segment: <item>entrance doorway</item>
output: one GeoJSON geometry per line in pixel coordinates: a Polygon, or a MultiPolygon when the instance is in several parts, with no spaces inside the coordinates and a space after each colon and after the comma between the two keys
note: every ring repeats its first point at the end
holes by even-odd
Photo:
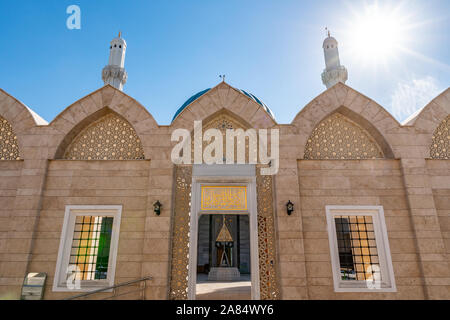
{"type": "Polygon", "coordinates": [[[174,217],[172,230],[172,253],[169,298],[174,299],[196,299],[198,244],[198,229],[199,219],[204,215],[216,215],[230,214],[247,216],[249,221],[250,257],[251,300],[266,299],[278,299],[280,295],[277,278],[276,238],[274,220],[272,177],[261,175],[258,168],[253,165],[203,165],[183,166],[176,166],[175,182],[174,217]],[[241,201],[234,202],[222,201],[220,197],[210,197],[218,200],[211,202],[206,196],[206,202],[202,209],[201,203],[202,187],[207,186],[205,194],[212,193],[214,188],[228,190],[231,185],[238,190],[229,192],[245,193],[247,207],[243,206],[241,201]],[[256,199],[258,194],[258,205],[256,199]]]}
{"type": "Polygon", "coordinates": [[[227,297],[222,296],[217,299],[260,299],[259,263],[258,256],[258,229],[256,195],[256,178],[254,165],[194,165],[192,173],[191,204],[189,230],[189,255],[188,278],[188,299],[215,299],[211,292],[218,288],[222,292],[233,291],[237,293],[236,297],[227,297]],[[213,281],[217,281],[216,287],[210,285],[213,281]],[[197,290],[203,290],[197,295],[197,290]],[[248,240],[243,239],[248,236],[248,240]]]}
{"type": "Polygon", "coordinates": [[[197,265],[196,299],[221,299],[246,300],[251,299],[251,276],[250,239],[249,218],[247,214],[239,214],[226,213],[222,214],[202,214],[199,219],[198,232],[197,265]]]}

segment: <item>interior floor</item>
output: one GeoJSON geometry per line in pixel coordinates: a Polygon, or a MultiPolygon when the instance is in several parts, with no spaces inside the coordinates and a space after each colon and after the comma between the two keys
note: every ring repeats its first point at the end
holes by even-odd
{"type": "Polygon", "coordinates": [[[227,281],[229,282],[221,281],[223,282],[215,281],[208,281],[208,274],[197,274],[196,297],[197,300],[251,300],[251,278],[250,274],[241,274],[240,281],[227,281]]]}

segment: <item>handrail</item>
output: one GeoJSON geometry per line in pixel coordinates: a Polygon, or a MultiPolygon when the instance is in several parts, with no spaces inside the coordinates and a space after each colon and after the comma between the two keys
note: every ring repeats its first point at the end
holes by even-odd
{"type": "MultiPolygon", "coordinates": [[[[151,276],[147,276],[138,279],[132,280],[125,282],[102,288],[91,291],[73,296],[68,298],[63,299],[66,300],[71,300],[79,298],[84,297],[97,293],[112,289],[117,289],[115,288],[121,287],[132,284],[144,281],[144,291],[145,289],[145,281],[150,280],[153,278],[151,276]]],[[[116,296],[115,295],[112,296],[107,298],[109,298],[116,296]]]]}

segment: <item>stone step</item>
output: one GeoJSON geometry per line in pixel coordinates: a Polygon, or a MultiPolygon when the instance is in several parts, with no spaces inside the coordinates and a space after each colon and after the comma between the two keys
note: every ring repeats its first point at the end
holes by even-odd
{"type": "Polygon", "coordinates": [[[208,280],[213,281],[236,281],[240,280],[240,274],[239,270],[235,267],[212,267],[208,275],[208,280]]]}

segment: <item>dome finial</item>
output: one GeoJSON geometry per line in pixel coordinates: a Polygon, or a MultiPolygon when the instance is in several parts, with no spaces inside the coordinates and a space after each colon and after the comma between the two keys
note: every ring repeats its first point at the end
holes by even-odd
{"type": "Polygon", "coordinates": [[[330,37],[330,32],[328,28],[326,26],[325,29],[327,33],[328,37],[330,37]]]}
{"type": "Polygon", "coordinates": [[[121,31],[119,31],[118,37],[121,38],[121,31]]]}

